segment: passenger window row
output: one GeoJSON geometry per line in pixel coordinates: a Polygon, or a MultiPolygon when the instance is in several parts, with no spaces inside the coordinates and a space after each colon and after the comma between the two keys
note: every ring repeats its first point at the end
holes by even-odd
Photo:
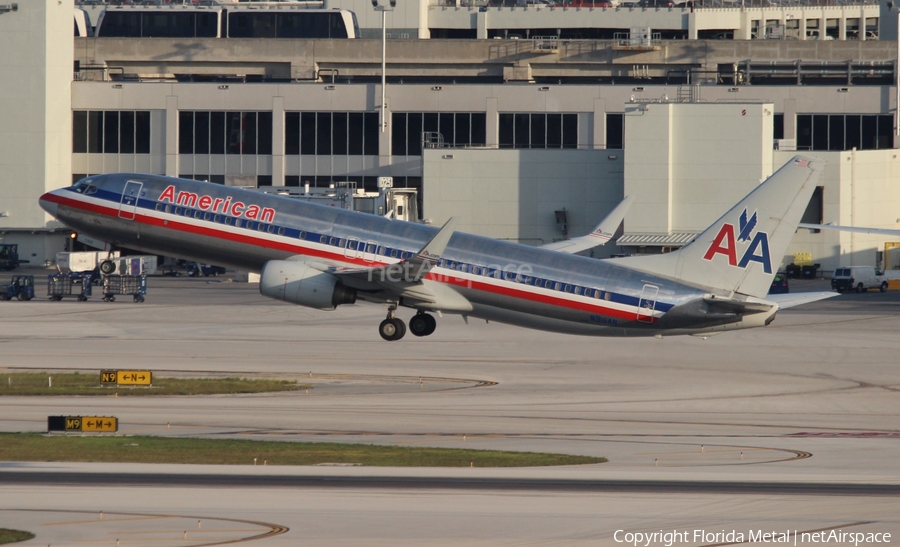
{"type": "MultiPolygon", "coordinates": [[[[315,242],[347,250],[367,253],[404,260],[411,258],[415,253],[359,240],[295,230],[264,223],[167,204],[157,203],[156,210],[181,216],[190,217],[251,230],[255,229],[261,232],[296,237],[301,240],[315,242]]],[[[443,268],[522,284],[596,299],[611,300],[611,293],[599,289],[561,282],[492,267],[481,266],[447,259],[440,259],[437,265],[443,268]]]]}

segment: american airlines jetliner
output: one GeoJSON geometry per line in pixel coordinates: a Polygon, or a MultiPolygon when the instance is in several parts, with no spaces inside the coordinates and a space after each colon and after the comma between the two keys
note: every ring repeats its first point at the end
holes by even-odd
{"type": "Polygon", "coordinates": [[[360,301],[387,305],[387,318],[379,324],[379,335],[389,341],[401,340],[408,328],[396,313],[401,307],[414,310],[408,329],[414,336],[428,336],[436,330],[435,315],[452,314],[568,334],[611,336],[707,335],[770,324],[778,310],[831,296],[837,293],[801,293],[767,296],[768,288],[812,195],[823,166],[818,160],[796,156],[682,249],[668,254],[601,260],[570,254],[609,238],[601,228],[568,246],[533,247],[454,231],[453,218],[440,228],[400,221],[216,184],[144,174],[111,174],[86,177],[72,186],[46,193],[40,199],[41,207],[74,230],[121,247],[260,272],[260,293],[268,297],[325,311],[360,301]]]}

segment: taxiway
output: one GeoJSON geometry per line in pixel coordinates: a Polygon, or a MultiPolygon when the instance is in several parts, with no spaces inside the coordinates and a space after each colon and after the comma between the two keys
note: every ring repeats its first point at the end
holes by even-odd
{"type": "MultiPolygon", "coordinates": [[[[615,531],[838,529],[892,533],[900,541],[900,367],[897,363],[900,292],[848,295],[780,313],[772,326],[708,338],[596,339],[545,333],[445,316],[432,337],[385,343],[374,329],[385,311],[365,304],[323,313],[266,299],[252,286],[215,279],[151,278],[147,302],[7,302],[0,307],[1,366],[14,370],[98,372],[101,368],[144,368],[168,375],[254,375],[293,378],[313,386],[308,392],[246,396],[121,398],[107,390],[97,397],[0,397],[0,430],[45,431],[47,415],[117,415],[121,434],[227,437],[291,441],[329,441],[556,452],[606,456],[609,464],[556,468],[445,470],[347,467],[285,468],[277,465],[217,467],[44,463],[0,463],[0,527],[28,528],[39,536],[25,545],[119,544],[124,545],[198,545],[237,540],[267,545],[452,544],[571,544],[616,545],[615,531]]],[[[800,288],[823,289],[821,280],[800,288]]],[[[703,540],[684,545],[717,544],[703,540]]]]}

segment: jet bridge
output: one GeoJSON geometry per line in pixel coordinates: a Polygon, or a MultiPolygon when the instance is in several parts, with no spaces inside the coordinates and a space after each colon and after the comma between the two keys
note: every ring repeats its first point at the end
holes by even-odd
{"type": "Polygon", "coordinates": [[[383,216],[394,219],[412,222],[419,222],[418,201],[418,190],[414,188],[392,188],[392,177],[379,177],[377,193],[358,188],[356,181],[339,181],[326,187],[312,187],[308,184],[301,187],[264,187],[255,189],[265,193],[290,197],[328,206],[383,216]]]}

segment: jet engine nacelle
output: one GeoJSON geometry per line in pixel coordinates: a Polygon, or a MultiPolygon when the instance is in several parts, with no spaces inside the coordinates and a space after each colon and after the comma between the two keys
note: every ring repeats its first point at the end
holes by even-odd
{"type": "Polygon", "coordinates": [[[262,270],[260,280],[260,294],[271,298],[322,310],[333,310],[337,305],[356,303],[356,290],[345,286],[337,277],[314,268],[303,262],[274,260],[266,263],[262,270]]]}

